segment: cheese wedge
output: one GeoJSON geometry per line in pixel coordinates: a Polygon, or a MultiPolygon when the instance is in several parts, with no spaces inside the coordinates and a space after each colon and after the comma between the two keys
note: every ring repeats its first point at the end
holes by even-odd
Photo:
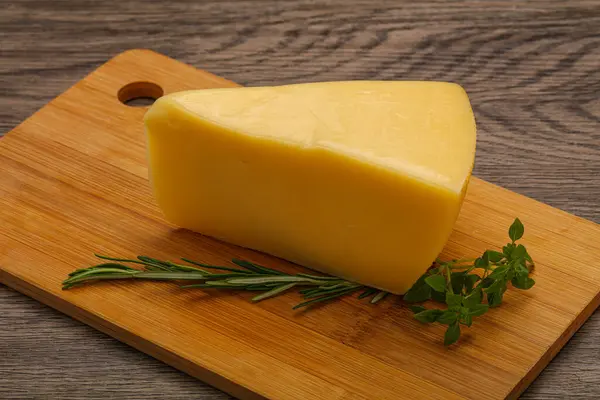
{"type": "Polygon", "coordinates": [[[436,82],[405,82],[353,81],[303,84],[271,87],[214,89],[179,92],[159,98],[145,116],[151,181],[157,202],[168,220],[179,226],[238,245],[268,253],[320,271],[402,295],[431,264],[444,247],[459,213],[474,161],[476,134],[474,117],[465,91],[456,84],[436,82]]]}

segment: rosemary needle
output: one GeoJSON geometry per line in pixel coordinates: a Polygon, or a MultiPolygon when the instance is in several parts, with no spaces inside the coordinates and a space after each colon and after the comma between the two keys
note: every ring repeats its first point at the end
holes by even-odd
{"type": "Polygon", "coordinates": [[[253,298],[252,299],[253,302],[257,302],[265,299],[271,297],[275,296],[289,289],[290,289],[296,285],[296,283],[289,283],[289,284],[278,286],[253,298]]]}
{"type": "Polygon", "coordinates": [[[372,288],[368,288],[362,292],[358,297],[360,299],[374,295],[379,290],[372,288]]]}
{"type": "MultiPolygon", "coordinates": [[[[348,294],[365,287],[340,278],[300,273],[296,274],[289,274],[243,260],[235,259],[231,262],[240,268],[205,264],[183,258],[187,265],[160,260],[146,256],[139,256],[135,259],[118,258],[101,255],[95,255],[102,260],[110,261],[72,272],[63,283],[63,289],[69,289],[75,286],[94,281],[107,280],[139,279],[146,280],[185,281],[198,281],[182,286],[182,288],[221,289],[253,291],[263,292],[252,298],[252,301],[257,302],[279,295],[295,287],[306,287],[299,291],[307,301],[298,304],[295,308],[306,307],[324,301],[328,301],[348,294]],[[141,265],[143,269],[131,268],[127,263],[141,265]]],[[[377,295],[378,291],[374,290],[368,295],[361,298],[377,295]]]]}
{"type": "MultiPolygon", "coordinates": [[[[351,282],[341,278],[300,273],[290,274],[243,260],[233,259],[232,263],[237,267],[219,266],[201,263],[183,258],[184,264],[161,260],[146,256],[139,256],[133,259],[111,257],[95,254],[104,262],[88,268],[78,269],[70,273],[63,283],[64,290],[93,281],[135,279],[139,280],[192,281],[180,287],[188,289],[196,288],[226,290],[239,290],[261,292],[252,298],[253,303],[277,296],[294,288],[303,296],[304,300],[292,308],[297,309],[341,298],[359,291],[358,299],[369,299],[370,303],[375,304],[383,300],[390,293],[378,289],[351,282]],[[136,268],[126,264],[135,264],[136,268]]],[[[445,262],[438,259],[432,266],[404,295],[404,302],[411,303],[432,300],[446,304],[443,308],[426,308],[420,305],[410,306],[416,320],[425,323],[436,322],[447,326],[443,344],[450,345],[457,341],[460,335],[460,325],[471,326],[473,318],[486,313],[489,308],[500,305],[509,283],[515,288],[527,290],[536,283],[530,276],[534,265],[532,259],[523,245],[515,243],[523,236],[524,228],[518,217],[509,228],[510,241],[500,251],[486,250],[479,258],[453,260],[445,262]]]]}
{"type": "Polygon", "coordinates": [[[374,304],[375,304],[384,299],[389,293],[384,291],[380,291],[372,298],[371,303],[374,304]]]}
{"type": "Polygon", "coordinates": [[[341,291],[337,291],[336,293],[322,296],[301,303],[293,307],[293,309],[297,309],[313,305],[319,303],[335,299],[340,297],[351,293],[361,289],[363,287],[356,284],[354,287],[347,288],[341,291]]]}

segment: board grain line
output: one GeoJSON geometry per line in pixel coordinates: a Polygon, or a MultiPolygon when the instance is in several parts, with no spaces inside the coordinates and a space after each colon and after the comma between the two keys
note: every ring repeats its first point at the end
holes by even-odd
{"type": "MultiPolygon", "coordinates": [[[[600,7],[597,1],[521,1],[467,2],[425,1],[408,3],[346,0],[316,4],[310,1],[281,2],[269,1],[171,1],[168,5],[136,0],[123,3],[111,0],[101,2],[17,0],[0,11],[0,134],[9,130],[110,57],[128,48],[148,47],[244,84],[256,85],[330,79],[427,79],[437,76],[461,83],[469,92],[480,128],[475,175],[599,223],[600,169],[597,126],[600,121],[600,56],[597,45],[600,35],[600,7]],[[258,25],[250,39],[221,51],[207,52],[231,41],[239,30],[258,25]],[[498,145],[510,150],[499,156],[498,145]]],[[[217,392],[102,335],[5,288],[0,290],[0,352],[8,356],[0,358],[0,398],[40,398],[52,392],[58,398],[141,398],[161,394],[160,398],[225,398],[217,392]],[[65,381],[78,380],[77,390],[69,395],[65,381]],[[122,375],[131,375],[130,383],[122,381],[122,375]],[[88,362],[82,353],[99,362],[88,362]],[[32,358],[19,357],[26,351],[32,358]]],[[[596,313],[523,396],[528,399],[597,398],[600,379],[599,317],[596,313]]]]}
{"type": "MultiPolygon", "coordinates": [[[[101,243],[108,244],[111,239],[122,234],[117,227],[91,221],[87,221],[90,217],[95,221],[96,215],[100,210],[109,211],[108,220],[114,212],[115,205],[102,204],[102,199],[107,195],[111,198],[120,192],[116,187],[107,192],[101,188],[102,196],[96,198],[88,196],[80,202],[73,203],[79,196],[72,192],[73,196],[63,197],[59,203],[47,203],[45,190],[51,189],[53,185],[46,182],[44,176],[36,176],[35,172],[39,169],[50,175],[46,178],[49,182],[54,177],[63,182],[63,180],[78,182],[80,187],[87,193],[89,187],[81,185],[77,178],[77,173],[82,169],[78,168],[73,169],[73,165],[77,165],[77,153],[87,153],[88,165],[90,162],[89,151],[93,149],[88,146],[88,140],[83,139],[75,140],[73,133],[63,129],[57,129],[55,124],[59,117],[53,113],[61,112],[70,115],[84,115],[79,112],[69,112],[69,106],[76,108],[81,107],[80,102],[77,98],[78,94],[87,98],[88,95],[97,96],[97,102],[106,102],[109,108],[117,106],[116,110],[121,110],[123,106],[119,106],[115,99],[110,97],[111,92],[116,93],[118,87],[113,87],[116,76],[120,73],[130,77],[132,73],[136,74],[137,68],[133,68],[135,64],[126,69],[122,68],[126,61],[140,63],[143,59],[147,60],[146,65],[153,65],[155,69],[154,73],[159,74],[154,78],[168,86],[164,86],[171,90],[182,89],[182,83],[166,80],[159,75],[164,71],[175,70],[182,67],[181,73],[175,72],[176,76],[184,76],[183,71],[189,74],[188,78],[193,82],[194,74],[198,76],[198,84],[205,86],[218,82],[219,80],[206,75],[199,71],[194,71],[189,67],[177,64],[173,61],[161,60],[159,56],[146,52],[135,51],[127,53],[113,60],[85,80],[48,107],[43,113],[46,117],[53,116],[46,124],[46,132],[37,132],[30,128],[36,124],[29,121],[21,127],[21,131],[30,129],[29,135],[12,136],[8,139],[12,146],[11,152],[6,152],[6,148],[3,149],[6,157],[5,165],[11,172],[15,179],[23,180],[32,179],[36,180],[35,185],[33,181],[27,191],[23,192],[23,196],[19,196],[14,200],[19,200],[19,204],[45,208],[46,219],[44,227],[33,232],[19,230],[11,231],[15,238],[23,243],[37,243],[36,249],[45,249],[46,254],[61,254],[61,259],[68,263],[71,257],[81,258],[81,252],[75,251],[68,252],[68,244],[64,238],[54,237],[51,242],[44,240],[44,235],[51,235],[54,230],[61,227],[82,240],[87,241],[86,248],[92,243],[101,243]],[[54,220],[62,213],[59,207],[76,208],[79,219],[67,224],[62,223],[56,224],[54,220]],[[65,163],[63,155],[64,151],[70,151],[74,154],[68,157],[72,162],[65,163]],[[19,166],[19,162],[34,169],[29,171],[19,166]],[[159,61],[164,61],[167,65],[161,69],[159,61]],[[64,149],[55,148],[51,147],[61,146],[64,142],[64,149]],[[88,230],[96,226],[101,229],[88,230]],[[47,158],[44,165],[43,156],[47,158]],[[54,131],[53,136],[47,133],[54,131]],[[91,92],[85,94],[86,90],[91,92]]],[[[510,221],[504,219],[509,218],[506,213],[515,212],[508,209],[516,206],[523,218],[530,218],[536,208],[561,219],[555,220],[546,220],[547,227],[541,226],[537,223],[533,225],[527,224],[538,237],[538,242],[534,247],[541,256],[552,253],[554,249],[550,248],[548,243],[561,243],[556,231],[567,235],[570,230],[564,227],[577,223],[578,229],[585,232],[588,228],[593,232],[593,224],[588,225],[584,222],[548,207],[527,199],[521,198],[509,192],[485,183],[477,179],[473,179],[471,186],[473,193],[468,197],[464,208],[465,212],[463,217],[468,219],[462,223],[468,223],[462,226],[459,218],[457,235],[461,232],[471,232],[471,229],[464,230],[469,226],[468,218],[475,218],[483,222],[482,216],[477,217],[478,207],[490,209],[485,215],[486,224],[481,224],[480,229],[484,228],[488,230],[484,236],[478,239],[472,234],[463,235],[463,239],[457,242],[452,240],[449,243],[450,249],[457,244],[464,248],[457,253],[462,257],[465,245],[464,240],[471,241],[466,247],[478,253],[483,245],[489,245],[488,239],[495,243],[499,240],[499,233],[494,229],[489,232],[490,218],[498,219],[497,224],[504,226],[510,221]],[[501,206],[486,202],[485,197],[489,198],[497,195],[499,199],[504,198],[501,206]],[[531,206],[526,207],[527,203],[531,206]]],[[[143,150],[138,137],[137,144],[129,138],[130,129],[121,130],[116,124],[120,125],[125,122],[118,117],[113,119],[111,115],[94,118],[107,124],[105,133],[117,140],[131,143],[139,150],[123,155],[139,165],[143,164],[143,150]],[[114,129],[114,134],[109,133],[114,129]]],[[[127,225],[128,220],[135,219],[138,226],[134,227],[130,221],[130,233],[141,228],[145,233],[141,235],[133,235],[129,240],[125,237],[119,247],[118,254],[123,253],[124,249],[136,245],[136,241],[146,237],[161,228],[160,224],[147,223],[137,218],[118,212],[121,223],[127,225]]],[[[545,310],[541,307],[544,303],[538,301],[535,308],[538,315],[539,321],[554,319],[558,324],[562,325],[565,317],[569,318],[573,315],[568,306],[564,309],[556,303],[557,299],[546,297],[547,306],[545,310]]],[[[486,379],[491,379],[485,386],[490,390],[493,385],[495,396],[503,395],[503,391],[507,391],[513,388],[501,388],[502,375],[507,379],[513,380],[515,376],[511,376],[511,372],[504,369],[496,369],[495,373],[491,375],[485,374],[486,379]]],[[[139,178],[144,178],[145,168],[130,168],[127,163],[123,164],[121,159],[112,157],[104,158],[98,161],[103,165],[111,165],[120,169],[122,173],[128,174],[132,172],[139,178]]],[[[561,275],[559,270],[551,271],[551,269],[556,268],[555,264],[550,264],[550,260],[541,258],[537,269],[542,268],[542,264],[546,266],[543,276],[557,282],[557,276],[561,275]]],[[[588,289],[575,279],[563,276],[559,279],[570,288],[578,287],[581,292],[578,297],[585,298],[590,294],[588,289]]],[[[431,379],[444,387],[454,385],[455,390],[465,391],[464,386],[456,386],[456,382],[449,381],[446,377],[436,373],[432,375],[428,373],[428,379],[431,379]]],[[[379,353],[377,358],[381,357],[392,365],[402,368],[409,360],[404,357],[393,356],[379,353]]],[[[586,258],[579,263],[583,269],[573,265],[568,267],[573,271],[586,272],[586,277],[590,279],[592,286],[597,283],[597,276],[590,275],[590,271],[585,271],[586,258]]],[[[546,342],[541,336],[533,335],[529,344],[530,350],[539,354],[540,339],[543,347],[546,342]]],[[[136,127],[139,119],[142,115],[138,110],[131,109],[127,116],[129,123],[134,123],[136,127]]],[[[15,223],[20,224],[18,215],[12,215],[9,210],[8,219],[4,215],[4,220],[10,225],[15,223]]],[[[31,260],[17,270],[25,272],[26,265],[40,265],[40,255],[36,255],[36,260],[31,260]]],[[[284,317],[280,308],[271,308],[275,303],[271,302],[264,305],[280,317],[284,317]]],[[[379,324],[386,324],[382,316],[376,325],[372,326],[371,330],[377,330],[381,334],[390,335],[380,330],[379,324]]],[[[172,247],[176,243],[169,241],[159,245],[154,241],[155,247],[160,249],[172,247]]],[[[260,310],[254,306],[244,303],[243,309],[248,313],[260,310]]],[[[16,275],[12,277],[9,270],[7,281],[19,285],[19,279],[16,275]]],[[[366,337],[364,343],[359,343],[363,352],[368,349],[370,337],[366,337]]],[[[53,292],[57,289],[55,285],[66,272],[62,272],[60,277],[54,277],[54,283],[49,290],[53,292]]],[[[434,352],[418,354],[418,359],[424,358],[428,359],[434,352]]],[[[477,363],[480,358],[476,356],[467,356],[466,360],[477,363]]],[[[509,347],[506,351],[511,351],[510,355],[516,359],[522,358],[509,347]]],[[[407,323],[410,327],[411,321],[405,319],[395,319],[403,325],[407,323]]],[[[584,241],[586,245],[590,245],[589,239],[585,234],[579,238],[584,241]]],[[[150,208],[147,212],[151,215],[157,215],[156,209],[150,208]]],[[[404,310],[394,306],[393,311],[402,314],[404,310]]],[[[311,323],[307,320],[298,319],[294,323],[311,323]]],[[[525,381],[532,378],[537,371],[533,370],[533,375],[526,375],[525,381]]],[[[93,123],[86,122],[92,130],[97,130],[93,123]]],[[[391,326],[391,331],[398,333],[398,326],[391,326]]],[[[108,147],[114,151],[119,151],[120,146],[108,147]]],[[[582,255],[589,256],[589,252],[583,248],[582,255]]],[[[145,203],[149,201],[149,195],[143,195],[145,203]]],[[[525,352],[525,357],[537,357],[532,352],[527,356],[525,352]]],[[[173,248],[169,253],[182,253],[173,248]]],[[[175,298],[169,297],[167,302],[171,303],[175,298]]],[[[231,250],[236,254],[242,249],[231,250]]],[[[230,312],[238,309],[227,307],[230,312]]],[[[102,167],[97,172],[101,172],[107,167],[102,167]]],[[[426,342],[418,341],[422,347],[426,342]]],[[[268,322],[268,320],[263,320],[262,325],[268,322]]],[[[485,330],[480,334],[483,339],[485,330]]],[[[83,172],[87,175],[93,171],[83,172]]],[[[100,188],[89,188],[97,191],[100,188]]],[[[13,262],[21,263],[14,258],[13,262]]],[[[140,79],[138,75],[134,75],[136,79],[140,79]]],[[[276,330],[268,330],[274,334],[276,330]]],[[[80,156],[79,163],[84,159],[80,156]]],[[[221,306],[229,305],[222,302],[221,306]]],[[[330,372],[326,368],[323,372],[330,372]]],[[[503,239],[505,234],[500,234],[503,239]]],[[[266,352],[271,352],[270,347],[266,352]]],[[[226,81],[220,84],[228,84],[226,81]]],[[[23,272],[17,272],[18,276],[23,272]]],[[[203,241],[207,243],[206,237],[203,241]]],[[[192,370],[187,371],[194,374],[192,370]]],[[[466,351],[470,351],[467,346],[466,351]]],[[[139,132],[140,128],[135,129],[139,132]]],[[[392,335],[387,337],[391,339],[392,335]]]]}

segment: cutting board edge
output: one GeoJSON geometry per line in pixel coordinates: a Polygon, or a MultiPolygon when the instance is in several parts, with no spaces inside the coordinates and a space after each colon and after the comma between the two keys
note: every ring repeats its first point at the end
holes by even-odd
{"type": "Polygon", "coordinates": [[[41,303],[97,330],[137,350],[193,377],[237,398],[245,400],[265,400],[265,397],[216,373],[191,362],[182,357],[122,328],[117,325],[73,304],[68,301],[42,289],[0,268],[0,283],[41,303]]]}
{"type": "MultiPolygon", "coordinates": [[[[97,329],[149,355],[235,396],[246,399],[263,398],[254,391],[241,386],[213,372],[190,362],[141,337],[127,331],[51,293],[46,292],[32,284],[9,273],[0,266],[0,282],[26,295],[97,329]],[[47,299],[44,294],[48,294],[53,298],[47,299]],[[191,364],[187,368],[184,364],[191,364]]],[[[539,374],[590,316],[599,305],[600,301],[600,292],[573,320],[565,332],[554,345],[548,347],[546,352],[508,394],[507,398],[517,398],[539,374]]],[[[131,49],[118,54],[93,70],[67,90],[56,97],[8,132],[6,136],[19,129],[22,124],[33,117],[42,109],[81,82],[89,78],[103,68],[119,60],[126,61],[128,57],[138,57],[146,55],[158,56],[170,62],[175,62],[190,69],[214,79],[215,82],[229,82],[232,86],[236,84],[209,72],[198,70],[191,66],[154,51],[146,49],[131,49]]],[[[555,210],[566,216],[573,218],[578,222],[587,223],[598,226],[595,222],[586,219],[493,183],[474,177],[474,179],[484,184],[490,185],[512,194],[536,203],[546,208],[555,210]]],[[[4,141],[0,141],[0,148],[4,141]]]]}
{"type": "Polygon", "coordinates": [[[553,345],[549,346],[544,354],[518,383],[514,387],[507,396],[506,399],[518,399],[519,397],[540,374],[557,355],[570,340],[573,336],[600,306],[600,292],[598,292],[594,298],[573,320],[567,329],[557,340],[553,345]]]}

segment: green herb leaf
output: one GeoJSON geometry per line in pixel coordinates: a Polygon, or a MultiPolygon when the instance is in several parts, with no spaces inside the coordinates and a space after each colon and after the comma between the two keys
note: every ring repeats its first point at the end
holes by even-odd
{"type": "Polygon", "coordinates": [[[486,266],[488,266],[490,262],[489,257],[489,255],[487,251],[485,251],[482,256],[481,259],[482,259],[482,263],[486,266]]]}
{"type": "Polygon", "coordinates": [[[505,275],[508,270],[508,266],[502,266],[495,268],[491,274],[490,273],[489,278],[494,279],[502,279],[505,275]]]}
{"type": "Polygon", "coordinates": [[[488,288],[495,282],[495,280],[489,277],[486,277],[486,278],[482,280],[478,286],[479,287],[483,289],[488,288]]]}
{"type": "Polygon", "coordinates": [[[514,269],[517,276],[525,276],[525,277],[529,276],[529,271],[527,267],[526,267],[521,263],[517,263],[514,265],[514,269]]]}
{"type": "Polygon", "coordinates": [[[453,324],[449,325],[446,331],[444,338],[444,346],[448,346],[454,343],[459,339],[460,335],[460,327],[458,323],[459,322],[454,322],[453,324]]]}
{"type": "Polygon", "coordinates": [[[495,307],[499,306],[502,302],[504,291],[501,289],[495,290],[497,291],[487,293],[487,295],[488,305],[491,307],[495,307]]]}
{"type": "Polygon", "coordinates": [[[472,308],[481,303],[482,298],[482,294],[480,290],[475,290],[469,295],[463,298],[462,303],[462,305],[468,308],[472,308]]]}
{"type": "Polygon", "coordinates": [[[513,243],[508,243],[507,245],[503,246],[503,253],[504,255],[507,259],[511,259],[513,250],[514,250],[515,246],[515,244],[513,243]]]}
{"type": "Polygon", "coordinates": [[[483,255],[475,260],[474,265],[477,268],[481,268],[486,269],[488,268],[490,264],[489,257],[486,250],[483,255]]]}
{"type": "Polygon", "coordinates": [[[489,307],[487,304],[478,304],[471,307],[469,309],[468,315],[475,316],[479,316],[484,314],[488,311],[489,307]]]}
{"type": "Polygon", "coordinates": [[[446,289],[446,278],[441,275],[431,275],[425,278],[425,282],[434,290],[438,292],[444,292],[446,289]]]}
{"type": "Polygon", "coordinates": [[[535,285],[535,281],[531,278],[527,276],[521,276],[514,277],[511,282],[513,286],[519,289],[525,290],[529,289],[535,285]]]}
{"type": "Polygon", "coordinates": [[[443,311],[438,309],[430,309],[428,310],[422,311],[418,313],[414,314],[414,318],[421,322],[426,323],[430,323],[435,322],[438,317],[443,313],[443,311]]]}
{"type": "Polygon", "coordinates": [[[457,320],[458,316],[456,312],[452,311],[446,311],[437,317],[436,321],[442,324],[446,324],[448,325],[453,323],[457,320]]]}
{"type": "Polygon", "coordinates": [[[465,281],[465,290],[467,294],[472,292],[474,287],[477,282],[481,280],[481,277],[475,274],[471,274],[466,276],[465,281]]]}
{"type": "Polygon", "coordinates": [[[425,301],[431,298],[431,287],[427,284],[425,282],[426,275],[422,275],[417,281],[404,295],[403,300],[410,303],[419,302],[425,301]]]}
{"type": "Polygon", "coordinates": [[[509,236],[513,243],[518,240],[521,239],[524,233],[524,227],[519,218],[516,218],[511,226],[510,225],[509,232],[509,236]]]}
{"type": "Polygon", "coordinates": [[[506,286],[506,282],[501,279],[497,279],[488,287],[482,290],[487,293],[492,293],[500,291],[504,287],[506,286]]]}
{"type": "Polygon", "coordinates": [[[508,269],[503,278],[505,281],[509,281],[512,280],[515,275],[515,271],[514,266],[513,267],[508,269]]]}
{"type": "Polygon", "coordinates": [[[512,252],[511,257],[513,260],[520,259],[524,258],[527,253],[526,248],[521,244],[520,244],[516,246],[512,252]]]}
{"type": "Polygon", "coordinates": [[[410,308],[412,312],[416,314],[428,310],[424,307],[419,305],[412,305],[408,307],[410,308]]]}
{"type": "Polygon", "coordinates": [[[472,325],[472,316],[468,314],[461,316],[461,323],[465,324],[468,328],[469,327],[472,325]]]}
{"type": "Polygon", "coordinates": [[[463,272],[453,272],[451,275],[451,283],[452,289],[454,293],[461,293],[465,284],[466,271],[461,271],[463,272]]]}
{"type": "Polygon", "coordinates": [[[445,303],[445,294],[444,292],[440,292],[434,291],[432,289],[431,295],[431,299],[437,302],[444,303],[445,303]]]}
{"type": "Polygon", "coordinates": [[[500,252],[492,250],[488,250],[484,253],[486,253],[490,262],[495,263],[499,262],[500,261],[504,258],[504,254],[500,252]]]}
{"type": "Polygon", "coordinates": [[[445,301],[449,308],[452,307],[460,306],[461,305],[464,297],[458,294],[454,294],[447,291],[445,301]]]}

